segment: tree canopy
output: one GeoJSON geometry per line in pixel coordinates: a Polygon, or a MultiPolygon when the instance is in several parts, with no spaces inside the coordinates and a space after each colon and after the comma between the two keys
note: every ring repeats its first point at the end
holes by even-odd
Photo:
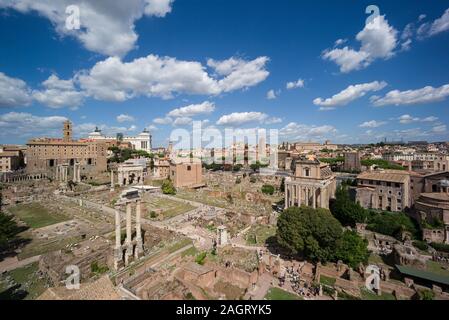
{"type": "Polygon", "coordinates": [[[343,228],[337,219],[335,219],[329,211],[321,208],[315,209],[308,207],[291,207],[284,211],[280,216],[278,220],[276,237],[279,244],[293,253],[302,253],[304,257],[313,261],[319,261],[323,262],[340,260],[355,268],[361,263],[367,264],[369,253],[367,248],[368,242],[362,238],[355,232],[347,230],[343,232],[343,228]]]}
{"type": "Polygon", "coordinates": [[[165,194],[174,195],[176,194],[176,190],[171,180],[165,180],[162,184],[161,188],[164,195],[165,194]]]}
{"type": "Polygon", "coordinates": [[[338,241],[336,250],[335,255],[335,260],[341,260],[349,265],[350,267],[355,268],[361,263],[366,264],[368,260],[370,254],[367,248],[368,242],[367,240],[361,237],[354,231],[346,230],[343,234],[342,238],[338,241]]]}
{"type": "Polygon", "coordinates": [[[341,225],[354,227],[358,223],[363,223],[367,220],[368,212],[360,204],[353,201],[350,198],[348,190],[346,187],[338,187],[336,193],[336,198],[332,203],[331,201],[330,209],[335,218],[340,221],[341,225]]]}
{"type": "Polygon", "coordinates": [[[290,250],[294,253],[303,253],[305,257],[315,261],[326,261],[333,260],[337,242],[342,237],[342,229],[341,225],[331,214],[327,209],[315,209],[307,207],[292,207],[287,209],[280,215],[277,225],[277,240],[280,245],[290,250]]]}

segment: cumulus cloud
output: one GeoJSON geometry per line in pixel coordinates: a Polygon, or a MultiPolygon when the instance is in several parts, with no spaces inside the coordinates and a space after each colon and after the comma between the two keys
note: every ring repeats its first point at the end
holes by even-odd
{"type": "Polygon", "coordinates": [[[434,122],[438,120],[438,118],[434,116],[425,117],[425,118],[414,117],[408,114],[403,114],[405,115],[401,115],[398,119],[401,124],[407,124],[415,122],[434,122]]]}
{"type": "Polygon", "coordinates": [[[175,0],[146,0],[145,14],[149,16],[165,17],[166,15],[172,11],[172,5],[174,1],[175,0]]]}
{"type": "Polygon", "coordinates": [[[56,1],[52,0],[0,0],[0,8],[8,8],[24,13],[36,12],[40,15],[50,20],[54,26],[57,33],[61,36],[68,36],[75,37],[87,50],[110,56],[123,56],[135,47],[138,36],[135,31],[135,22],[140,19],[145,15],[150,16],[163,17],[171,11],[173,0],[129,0],[125,1],[119,0],[97,1],[99,0],[60,0],[56,1]],[[80,28],[76,31],[66,27],[66,20],[69,15],[66,12],[66,8],[70,5],[74,5],[78,6],[80,14],[80,28]]]}
{"type": "Polygon", "coordinates": [[[226,71],[223,65],[229,64],[228,60],[218,62],[209,60],[208,64],[213,67],[216,71],[220,70],[219,74],[225,77],[221,79],[215,79],[207,73],[204,66],[200,62],[179,60],[169,57],[160,57],[156,55],[149,56],[136,59],[130,62],[123,62],[117,57],[111,57],[96,64],[91,70],[82,72],[77,76],[81,86],[89,95],[99,100],[122,101],[142,95],[160,97],[166,99],[172,98],[175,93],[210,95],[217,95],[221,93],[251,87],[266,79],[269,73],[265,69],[265,64],[268,59],[263,57],[250,61],[236,60],[226,71]]]}
{"type": "Polygon", "coordinates": [[[313,103],[318,106],[322,106],[321,110],[331,110],[338,106],[342,106],[346,105],[355,100],[364,96],[369,92],[373,92],[381,90],[387,86],[387,83],[383,81],[382,82],[374,81],[375,82],[353,85],[351,85],[339,93],[327,99],[319,98],[314,99],[313,103]]]}
{"type": "Polygon", "coordinates": [[[359,127],[364,128],[376,128],[384,125],[388,122],[382,121],[370,120],[372,121],[367,121],[359,125],[359,127]]]}
{"type": "Polygon", "coordinates": [[[134,117],[126,114],[121,114],[116,117],[117,122],[121,123],[126,122],[131,122],[135,120],[134,117]]]}
{"type": "Polygon", "coordinates": [[[241,89],[245,89],[254,86],[263,81],[268,77],[269,73],[265,68],[265,67],[270,58],[263,56],[250,61],[245,60],[238,58],[232,57],[226,60],[220,61],[208,59],[207,64],[210,68],[214,69],[216,73],[224,77],[217,82],[218,86],[222,92],[229,92],[241,89]]]}
{"type": "Polygon", "coordinates": [[[277,96],[274,90],[272,89],[271,91],[270,89],[267,93],[266,97],[268,100],[272,100],[277,98],[277,96]]]}
{"type": "Polygon", "coordinates": [[[163,125],[172,124],[173,120],[173,119],[169,117],[165,117],[163,118],[157,118],[153,119],[153,121],[156,125],[157,124],[163,125]]]}
{"type": "Polygon", "coordinates": [[[417,31],[417,36],[421,39],[434,36],[441,33],[449,30],[449,7],[443,14],[440,18],[437,19],[432,22],[428,22],[421,24],[417,31]]]}
{"type": "Polygon", "coordinates": [[[329,49],[325,50],[322,55],[323,59],[333,61],[339,66],[342,73],[347,73],[356,70],[364,69],[377,59],[390,59],[393,55],[398,43],[398,31],[392,27],[385,18],[385,16],[378,16],[369,23],[365,25],[364,29],[357,34],[356,38],[360,43],[361,45],[359,50],[353,49],[349,47],[329,49]]]}
{"type": "Polygon", "coordinates": [[[178,117],[180,118],[176,118],[173,122],[173,125],[176,126],[180,126],[189,125],[193,122],[192,118],[188,117],[178,117]]]}
{"type": "Polygon", "coordinates": [[[171,111],[166,115],[169,117],[192,117],[198,115],[204,114],[208,114],[212,113],[215,109],[215,104],[212,102],[206,101],[200,104],[193,104],[183,107],[175,109],[171,111]]]}
{"type": "Polygon", "coordinates": [[[385,96],[381,97],[375,96],[371,98],[371,100],[374,106],[378,106],[395,105],[397,106],[402,105],[411,105],[429,103],[437,102],[442,101],[449,96],[449,83],[438,88],[435,88],[431,86],[427,86],[423,88],[415,90],[411,90],[403,91],[395,90],[388,92],[385,96]]]}
{"type": "Polygon", "coordinates": [[[31,92],[27,85],[23,80],[15,78],[9,77],[0,71],[0,107],[15,107],[26,106],[30,105],[32,101],[31,92]]]}
{"type": "Polygon", "coordinates": [[[433,127],[432,130],[433,133],[437,133],[439,134],[443,133],[447,131],[447,129],[446,125],[440,125],[433,127]]]}
{"type": "Polygon", "coordinates": [[[289,139],[301,140],[304,141],[312,139],[320,139],[333,136],[338,132],[336,128],[330,125],[325,125],[319,126],[313,125],[299,124],[295,122],[291,122],[284,127],[280,129],[279,134],[281,137],[289,139]]]}
{"type": "Polygon", "coordinates": [[[282,120],[278,118],[270,118],[267,114],[260,112],[237,112],[221,116],[216,124],[226,126],[237,126],[256,122],[262,124],[272,124],[281,122],[282,120]]]}
{"type": "Polygon", "coordinates": [[[73,79],[65,80],[61,80],[57,76],[53,74],[46,80],[42,84],[45,89],[41,91],[37,90],[34,90],[32,95],[35,100],[42,104],[52,108],[56,108],[69,107],[73,109],[77,109],[83,102],[85,95],[76,88],[73,79]]]}
{"type": "Polygon", "coordinates": [[[12,136],[23,138],[29,138],[37,136],[60,136],[61,134],[63,122],[67,120],[67,117],[57,116],[50,116],[46,117],[36,116],[29,113],[19,112],[10,112],[0,116],[0,137],[11,139],[12,136]]]}
{"type": "Polygon", "coordinates": [[[297,81],[289,82],[286,84],[286,88],[289,90],[297,88],[303,88],[305,83],[303,79],[298,79],[297,81]]]}

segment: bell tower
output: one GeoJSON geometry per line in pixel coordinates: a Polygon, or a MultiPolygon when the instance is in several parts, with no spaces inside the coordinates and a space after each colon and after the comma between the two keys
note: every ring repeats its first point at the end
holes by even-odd
{"type": "Polygon", "coordinates": [[[72,123],[68,120],[64,122],[63,129],[63,141],[68,142],[72,141],[72,123]]]}

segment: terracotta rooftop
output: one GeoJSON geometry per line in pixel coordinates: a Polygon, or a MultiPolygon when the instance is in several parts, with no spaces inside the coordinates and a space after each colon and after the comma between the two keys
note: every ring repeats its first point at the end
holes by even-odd
{"type": "Polygon", "coordinates": [[[409,177],[410,176],[410,172],[406,171],[396,170],[384,170],[382,171],[368,171],[364,172],[357,176],[357,179],[369,180],[380,181],[392,182],[401,183],[405,183],[409,177]]]}

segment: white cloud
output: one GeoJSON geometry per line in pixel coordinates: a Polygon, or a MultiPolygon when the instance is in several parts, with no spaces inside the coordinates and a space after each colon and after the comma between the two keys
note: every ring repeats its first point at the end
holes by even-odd
{"type": "Polygon", "coordinates": [[[103,134],[110,136],[114,136],[118,133],[131,133],[135,132],[137,128],[134,124],[129,127],[123,127],[111,126],[103,124],[97,125],[99,124],[91,123],[82,123],[80,124],[75,124],[73,128],[74,134],[79,137],[85,137],[90,133],[94,131],[97,128],[101,130],[103,134]]]}
{"type": "Polygon", "coordinates": [[[371,100],[374,106],[398,105],[412,105],[417,104],[430,103],[442,101],[449,96],[449,83],[438,88],[435,88],[431,86],[427,86],[423,88],[415,90],[410,90],[404,91],[394,90],[389,92],[383,97],[372,97],[371,100]]]}
{"type": "Polygon", "coordinates": [[[154,131],[158,130],[158,127],[154,125],[148,125],[147,128],[149,131],[154,131]]]}
{"type": "Polygon", "coordinates": [[[116,117],[117,122],[121,123],[126,122],[130,122],[135,121],[134,117],[126,114],[121,114],[116,117]]]}
{"type": "Polygon", "coordinates": [[[337,106],[342,106],[346,105],[351,102],[366,95],[368,92],[381,90],[387,86],[387,83],[383,81],[382,82],[374,81],[375,82],[353,85],[351,85],[339,93],[335,95],[330,98],[325,99],[319,98],[314,99],[313,103],[316,105],[321,106],[323,110],[327,110],[332,109],[337,106]]]}
{"type": "Polygon", "coordinates": [[[367,121],[359,125],[359,127],[364,128],[376,128],[384,125],[388,122],[382,121],[370,120],[372,121],[367,121]]]}
{"type": "Polygon", "coordinates": [[[31,104],[32,100],[30,89],[29,89],[24,81],[20,79],[8,77],[4,73],[0,72],[0,107],[14,107],[27,106],[31,104]]]}
{"type": "Polygon", "coordinates": [[[336,128],[332,126],[328,125],[324,125],[320,126],[312,125],[299,124],[295,122],[292,122],[280,129],[279,134],[280,136],[288,139],[292,139],[306,141],[310,139],[321,139],[327,137],[332,137],[338,132],[336,128]]]}
{"type": "Polygon", "coordinates": [[[438,120],[438,118],[434,116],[430,116],[425,118],[414,117],[408,114],[401,115],[398,119],[401,124],[407,124],[415,122],[434,122],[438,120]]]}
{"type": "MultiPolygon", "coordinates": [[[[142,95],[160,97],[166,99],[172,98],[175,93],[183,94],[217,95],[224,92],[247,88],[256,85],[267,77],[269,73],[264,68],[268,58],[261,57],[251,61],[238,60],[227,70],[224,78],[218,80],[212,77],[205,71],[205,67],[199,62],[178,60],[170,57],[161,57],[154,55],[136,59],[130,62],[122,62],[118,57],[111,57],[98,63],[89,71],[79,72],[78,77],[81,87],[90,95],[99,100],[122,101],[142,95]]],[[[219,62],[209,60],[208,64],[213,65],[216,71],[224,69],[222,64],[228,64],[227,60],[219,62]]]]}
{"type": "Polygon", "coordinates": [[[207,65],[215,70],[220,75],[225,77],[217,82],[221,92],[229,92],[241,89],[245,89],[258,84],[263,81],[268,77],[269,73],[265,68],[265,67],[270,58],[263,56],[250,61],[248,61],[238,58],[232,57],[226,60],[218,61],[208,58],[207,65]]]}
{"type": "Polygon", "coordinates": [[[171,12],[174,0],[146,0],[147,4],[145,8],[145,14],[149,16],[165,17],[167,14],[171,12]]]}
{"type": "Polygon", "coordinates": [[[435,20],[430,27],[429,33],[429,37],[445,31],[449,30],[449,8],[448,8],[441,17],[435,20]]]}
{"type": "Polygon", "coordinates": [[[357,34],[356,38],[361,44],[360,50],[356,50],[348,47],[340,48],[328,49],[324,51],[322,56],[323,58],[334,62],[340,67],[340,71],[344,73],[365,68],[377,59],[389,59],[394,55],[394,51],[397,46],[397,36],[398,32],[391,26],[385,18],[385,16],[378,16],[369,23],[365,25],[364,29],[357,34]]]}
{"type": "Polygon", "coordinates": [[[56,108],[69,107],[73,109],[77,109],[83,102],[85,96],[84,93],[77,90],[72,79],[66,80],[61,80],[57,76],[53,74],[46,80],[42,84],[45,89],[41,91],[37,90],[34,90],[32,95],[35,100],[42,104],[52,108],[56,108]]]}
{"type": "Polygon", "coordinates": [[[166,115],[169,117],[191,117],[202,114],[208,114],[212,113],[215,109],[215,104],[212,102],[206,101],[200,104],[193,104],[183,107],[175,109],[171,111],[166,115]]]}
{"type": "Polygon", "coordinates": [[[303,88],[304,86],[304,80],[302,79],[298,79],[298,80],[293,82],[289,82],[286,84],[286,88],[290,90],[291,89],[299,88],[303,88]]]}
{"type": "Polygon", "coordinates": [[[447,131],[447,129],[446,125],[440,125],[433,127],[432,130],[433,133],[443,133],[447,131]]]}
{"type": "Polygon", "coordinates": [[[86,49],[95,52],[110,56],[123,56],[135,47],[138,36],[135,31],[135,22],[140,19],[145,15],[150,16],[162,17],[171,11],[172,0],[110,0],[106,1],[90,0],[60,0],[56,1],[52,0],[0,0],[0,8],[10,8],[18,11],[24,13],[36,12],[40,15],[50,20],[54,26],[57,33],[61,36],[73,36],[81,42],[86,49]],[[66,12],[66,8],[70,5],[75,5],[79,7],[80,15],[80,30],[71,30],[66,27],[66,20],[69,15],[66,12]]]}
{"type": "Polygon", "coordinates": [[[62,123],[68,119],[66,117],[56,116],[43,117],[21,112],[11,112],[1,115],[0,116],[0,137],[8,138],[9,139],[13,136],[23,138],[29,138],[39,136],[60,136],[62,133],[62,123]]]}
{"type": "Polygon", "coordinates": [[[219,125],[237,126],[249,123],[255,122],[262,123],[268,119],[268,115],[264,113],[258,112],[236,112],[227,115],[223,115],[217,122],[216,124],[219,125]]]}
{"type": "Polygon", "coordinates": [[[189,117],[178,117],[180,118],[176,118],[173,122],[173,125],[176,126],[180,126],[189,125],[191,124],[193,120],[189,117]]]}
{"type": "Polygon", "coordinates": [[[169,117],[164,117],[166,118],[156,118],[152,121],[156,124],[164,125],[171,124],[172,124],[173,120],[173,119],[169,117]]]}
{"type": "Polygon", "coordinates": [[[269,90],[267,93],[266,97],[268,100],[272,100],[277,98],[275,91],[272,89],[273,90],[269,90]]]}

